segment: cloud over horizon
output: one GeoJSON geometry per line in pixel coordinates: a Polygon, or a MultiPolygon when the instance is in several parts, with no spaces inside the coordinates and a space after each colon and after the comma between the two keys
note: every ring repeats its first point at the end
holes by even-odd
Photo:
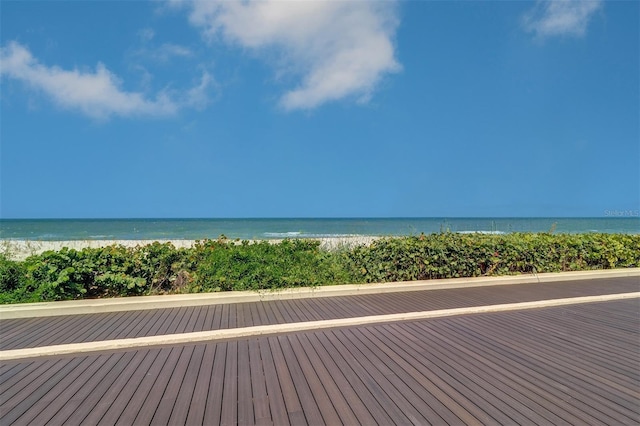
{"type": "Polygon", "coordinates": [[[206,103],[205,92],[211,81],[211,76],[204,71],[200,82],[181,97],[164,91],[159,92],[152,100],[140,92],[128,92],[121,89],[121,80],[101,63],[96,64],[95,71],[65,70],[57,66],[49,67],[40,63],[31,53],[28,48],[13,40],[5,47],[0,47],[0,76],[22,81],[30,87],[45,94],[56,104],[65,109],[78,110],[88,116],[98,119],[106,119],[114,115],[123,117],[136,116],[162,117],[176,114],[182,107],[198,107],[206,103]]]}
{"type": "Polygon", "coordinates": [[[577,37],[582,37],[586,33],[586,29],[594,13],[603,6],[603,0],[549,0],[541,1],[539,0],[534,7],[525,14],[522,19],[524,28],[527,32],[533,32],[538,37],[542,38],[567,35],[577,37]]]}
{"type": "Polygon", "coordinates": [[[285,2],[273,0],[237,2],[225,1],[208,1],[188,2],[173,0],[173,4],[185,5],[188,9],[190,23],[201,30],[210,41],[222,40],[226,43],[239,46],[259,54],[276,54],[276,76],[292,75],[300,79],[297,86],[286,91],[280,98],[280,104],[285,110],[312,109],[331,101],[350,98],[365,102],[370,98],[385,74],[400,72],[401,67],[395,57],[393,39],[399,23],[395,2],[375,2],[355,1],[351,2],[317,1],[285,2]]]}

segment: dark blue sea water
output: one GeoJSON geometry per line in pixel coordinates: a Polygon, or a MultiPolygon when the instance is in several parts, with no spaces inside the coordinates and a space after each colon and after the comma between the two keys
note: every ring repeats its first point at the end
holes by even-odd
{"type": "Polygon", "coordinates": [[[530,232],[585,233],[590,232],[640,234],[640,216],[628,217],[580,218],[359,218],[337,219],[132,219],[32,220],[0,219],[0,239],[19,239],[53,241],[58,240],[113,240],[196,239],[217,238],[222,235],[232,239],[320,238],[354,236],[401,236],[445,232],[472,232],[495,233],[530,232]]]}

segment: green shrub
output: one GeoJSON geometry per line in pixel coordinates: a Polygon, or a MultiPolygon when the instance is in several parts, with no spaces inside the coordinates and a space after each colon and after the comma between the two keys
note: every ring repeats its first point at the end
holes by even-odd
{"type": "Polygon", "coordinates": [[[330,284],[349,281],[344,268],[339,267],[335,258],[338,254],[319,250],[320,241],[306,240],[286,240],[278,244],[272,244],[266,241],[251,243],[245,241],[239,244],[223,240],[202,242],[195,247],[199,260],[195,273],[197,277],[189,291],[215,291],[271,289],[302,286],[314,286],[322,284],[330,284]]]}
{"type": "Polygon", "coordinates": [[[529,233],[500,235],[445,233],[375,240],[371,245],[330,251],[322,250],[317,240],[286,240],[275,245],[265,241],[255,243],[230,241],[225,238],[198,242],[190,249],[177,249],[169,243],[158,243],[132,248],[115,245],[102,248],[87,248],[80,251],[66,248],[32,256],[21,262],[0,255],[0,303],[12,303],[186,292],[271,289],[348,283],[381,282],[583,270],[640,267],[640,235],[604,234],[533,234],[529,233]]]}
{"type": "Polygon", "coordinates": [[[600,234],[563,234],[557,235],[528,233],[499,235],[442,233],[412,237],[379,239],[367,247],[357,247],[348,253],[352,271],[357,275],[356,281],[367,282],[382,282],[508,274],[554,272],[633,267],[640,267],[640,235],[600,234]]]}

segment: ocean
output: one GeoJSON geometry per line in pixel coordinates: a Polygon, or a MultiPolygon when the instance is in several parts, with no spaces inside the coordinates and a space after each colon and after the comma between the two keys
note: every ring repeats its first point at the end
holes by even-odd
{"type": "Polygon", "coordinates": [[[231,239],[323,238],[355,236],[404,236],[444,232],[470,233],[474,232],[489,233],[536,232],[575,233],[609,233],[640,234],[640,216],[626,217],[576,218],[363,218],[223,219],[46,219],[39,220],[0,219],[0,239],[11,240],[57,241],[76,240],[183,240],[214,239],[223,235],[231,239]]]}

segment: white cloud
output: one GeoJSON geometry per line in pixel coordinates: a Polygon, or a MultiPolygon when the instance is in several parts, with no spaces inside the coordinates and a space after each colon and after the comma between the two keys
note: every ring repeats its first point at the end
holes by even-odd
{"type": "Polygon", "coordinates": [[[330,101],[351,97],[366,101],[373,93],[381,79],[388,73],[398,72],[401,68],[395,57],[393,39],[398,24],[395,1],[287,1],[271,0],[182,2],[174,0],[174,3],[186,4],[190,12],[190,22],[202,30],[211,41],[221,37],[224,41],[260,53],[270,54],[276,52],[278,59],[277,74],[292,74],[301,78],[299,85],[283,94],[279,102],[287,110],[313,108],[330,101]]]}
{"type": "Polygon", "coordinates": [[[203,71],[199,84],[187,91],[183,104],[196,109],[203,109],[210,102],[209,91],[211,86],[215,85],[215,82],[212,76],[207,71],[203,71]]]}
{"type": "Polygon", "coordinates": [[[171,57],[175,56],[182,57],[189,57],[193,55],[193,52],[189,49],[183,46],[177,44],[171,43],[163,43],[157,50],[157,56],[163,60],[167,60],[171,57]]]}
{"type": "Polygon", "coordinates": [[[154,46],[151,42],[155,37],[155,31],[151,28],[144,28],[138,31],[138,34],[142,47],[132,52],[131,55],[148,58],[158,62],[167,62],[174,57],[189,57],[193,56],[193,52],[188,47],[173,43],[164,43],[158,46],[154,46]]]}
{"type": "Polygon", "coordinates": [[[93,118],[103,119],[113,116],[164,116],[176,114],[179,109],[186,106],[191,107],[205,104],[206,90],[212,78],[205,73],[202,80],[196,88],[194,94],[188,93],[182,95],[183,101],[177,101],[166,91],[158,93],[154,99],[149,99],[139,92],[129,92],[122,90],[120,80],[101,63],[97,65],[95,71],[64,70],[56,66],[48,67],[40,63],[27,48],[16,42],[11,42],[5,47],[0,48],[0,75],[22,81],[32,88],[42,92],[63,108],[77,110],[93,118]],[[197,103],[192,99],[198,99],[197,103]]]}
{"type": "Polygon", "coordinates": [[[173,43],[165,43],[159,46],[144,46],[139,49],[135,50],[130,53],[131,56],[153,61],[159,63],[166,63],[175,58],[186,58],[194,56],[194,54],[189,48],[173,43]]]}
{"type": "Polygon", "coordinates": [[[525,30],[535,33],[539,37],[544,37],[568,35],[579,37],[584,36],[588,24],[591,18],[594,14],[603,4],[602,0],[551,0],[549,1],[539,1],[534,8],[524,15],[523,22],[525,30]]]}

